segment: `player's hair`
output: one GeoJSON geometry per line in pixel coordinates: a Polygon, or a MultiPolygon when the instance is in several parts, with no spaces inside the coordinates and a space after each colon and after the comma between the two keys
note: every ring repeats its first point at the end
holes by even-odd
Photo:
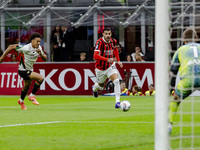
{"type": "Polygon", "coordinates": [[[33,39],[38,38],[42,38],[42,37],[39,33],[35,32],[37,33],[32,33],[29,39],[29,41],[30,43],[33,39]]]}
{"type": "Polygon", "coordinates": [[[106,31],[111,31],[111,28],[109,27],[105,27],[103,30],[103,32],[106,31]]]}
{"type": "Polygon", "coordinates": [[[196,41],[197,36],[198,38],[196,31],[193,29],[190,28],[186,29],[183,33],[183,38],[185,42],[196,41]]]}

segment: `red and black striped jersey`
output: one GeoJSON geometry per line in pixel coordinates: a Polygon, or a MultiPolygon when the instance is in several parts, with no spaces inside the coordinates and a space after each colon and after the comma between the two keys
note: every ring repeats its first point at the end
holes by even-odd
{"type": "MultiPolygon", "coordinates": [[[[117,42],[113,37],[112,39],[111,37],[110,42],[107,43],[104,39],[103,37],[99,39],[98,39],[95,46],[95,50],[94,51],[99,53],[100,56],[107,58],[112,58],[114,57],[114,53],[113,52],[115,48],[115,46],[117,42]]],[[[96,68],[100,70],[105,70],[109,68],[111,64],[106,60],[102,60],[96,59],[95,68],[96,68]]]]}

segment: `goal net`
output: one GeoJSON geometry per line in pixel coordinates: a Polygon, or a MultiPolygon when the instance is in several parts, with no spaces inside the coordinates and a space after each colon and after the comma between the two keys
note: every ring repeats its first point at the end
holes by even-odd
{"type": "MultiPolygon", "coordinates": [[[[200,93],[193,83],[192,91],[193,89],[195,92],[181,102],[178,108],[178,110],[174,119],[172,131],[170,136],[169,149],[176,150],[195,150],[200,149],[200,93]]],[[[177,50],[180,46],[184,45],[183,38],[183,31],[188,28],[195,29],[200,34],[200,1],[196,0],[172,0],[170,3],[170,31],[169,29],[170,35],[170,41],[169,60],[169,64],[171,63],[172,57],[177,50]]],[[[176,85],[179,83],[180,79],[177,73],[176,80],[176,85]]],[[[195,48],[194,51],[193,49],[194,55],[199,55],[195,48]]],[[[168,100],[172,100],[171,96],[168,100]]]]}
{"type": "MultiPolygon", "coordinates": [[[[173,121],[172,129],[171,134],[169,134],[168,121],[168,117],[169,105],[173,98],[173,97],[168,91],[173,88],[170,85],[170,76],[169,78],[170,70],[170,65],[174,54],[180,46],[184,45],[183,38],[183,33],[185,29],[190,28],[195,29],[199,37],[200,33],[200,0],[173,0],[169,1],[156,1],[155,9],[156,19],[156,44],[155,71],[156,87],[157,93],[155,97],[155,150],[200,150],[200,92],[198,87],[195,87],[192,81],[192,89],[193,93],[185,99],[181,101],[173,121]]],[[[195,47],[191,47],[194,53],[189,55],[194,55],[195,59],[192,61],[195,61],[193,66],[200,65],[200,55],[199,50],[195,47]]],[[[179,73],[176,76],[176,83],[175,88],[180,81],[179,73]]],[[[199,67],[193,67],[190,71],[193,71],[199,67]]],[[[184,94],[180,92],[180,98],[184,94]]],[[[194,75],[190,77],[194,80],[194,75]]],[[[200,43],[199,39],[196,43],[200,43]]]]}

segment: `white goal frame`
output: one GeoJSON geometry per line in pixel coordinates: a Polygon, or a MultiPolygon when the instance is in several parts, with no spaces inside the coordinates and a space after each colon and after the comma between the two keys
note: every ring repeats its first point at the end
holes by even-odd
{"type": "Polygon", "coordinates": [[[170,35],[169,28],[170,23],[169,12],[169,1],[167,0],[156,0],[155,7],[155,14],[156,12],[155,19],[155,32],[156,30],[155,37],[155,85],[156,89],[155,102],[155,142],[154,149],[157,150],[166,150],[170,149],[169,143],[168,124],[168,116],[169,94],[169,74],[168,70],[169,66],[169,40],[170,38],[169,33],[170,35]]]}

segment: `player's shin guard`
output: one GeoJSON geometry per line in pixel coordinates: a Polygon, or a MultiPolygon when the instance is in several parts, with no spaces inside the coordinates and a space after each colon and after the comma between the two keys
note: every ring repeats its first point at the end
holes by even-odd
{"type": "Polygon", "coordinates": [[[119,79],[116,79],[113,81],[114,85],[114,89],[115,95],[116,103],[119,102],[120,102],[120,84],[119,79]]]}
{"type": "Polygon", "coordinates": [[[173,101],[171,103],[170,101],[169,108],[169,115],[168,113],[169,117],[169,122],[172,123],[173,123],[175,115],[176,115],[177,110],[180,103],[181,102],[177,102],[173,101]]]}
{"type": "Polygon", "coordinates": [[[33,88],[32,93],[33,94],[35,94],[40,87],[40,86],[42,83],[43,82],[36,81],[33,88]]]}

